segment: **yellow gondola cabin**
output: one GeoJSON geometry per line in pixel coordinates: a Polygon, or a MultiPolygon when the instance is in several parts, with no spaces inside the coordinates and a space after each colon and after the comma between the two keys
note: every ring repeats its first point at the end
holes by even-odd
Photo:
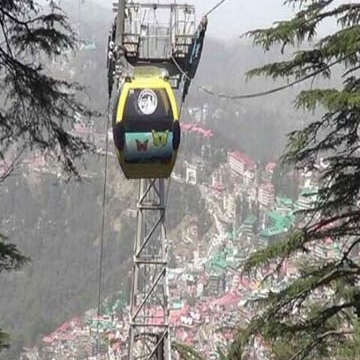
{"type": "Polygon", "coordinates": [[[169,178],[174,167],[180,142],[180,130],[177,105],[175,96],[167,77],[159,68],[144,67],[135,69],[134,77],[127,77],[120,87],[113,113],[113,135],[117,157],[122,170],[127,179],[154,178],[169,178]]]}

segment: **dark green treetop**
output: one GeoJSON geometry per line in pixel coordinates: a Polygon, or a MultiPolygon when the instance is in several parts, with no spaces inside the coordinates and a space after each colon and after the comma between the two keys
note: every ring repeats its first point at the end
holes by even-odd
{"type": "MultiPolygon", "coordinates": [[[[18,250],[15,245],[6,242],[7,238],[0,233],[0,272],[5,271],[17,270],[29,261],[29,259],[21,254],[18,250]]],[[[5,348],[9,346],[9,336],[0,330],[0,351],[5,348]]]]}
{"type": "MultiPolygon", "coordinates": [[[[81,101],[80,94],[82,87],[76,83],[70,83],[65,80],[57,79],[50,74],[49,65],[51,60],[76,49],[76,38],[68,23],[67,18],[60,8],[56,6],[54,1],[42,2],[42,6],[34,0],[3,0],[0,4],[0,32],[1,36],[0,49],[0,160],[6,159],[10,148],[17,150],[17,155],[9,160],[13,163],[7,162],[8,169],[0,174],[0,183],[10,175],[21,155],[34,149],[49,150],[62,165],[65,172],[69,175],[79,176],[74,160],[81,155],[84,151],[91,150],[93,146],[70,134],[75,113],[81,116],[90,116],[94,114],[81,101]]],[[[30,260],[20,254],[15,246],[7,242],[4,237],[0,235],[0,272],[5,271],[16,270],[30,260]]],[[[8,337],[0,330],[0,350],[8,346],[8,337]]]]}
{"type": "Polygon", "coordinates": [[[0,11],[0,24],[1,36],[4,41],[0,45],[0,74],[1,78],[0,97],[1,102],[0,113],[0,155],[4,157],[10,146],[16,145],[22,151],[36,148],[49,150],[62,162],[64,169],[67,173],[78,175],[74,163],[74,159],[82,154],[84,150],[89,150],[91,146],[80,139],[68,133],[74,122],[74,114],[88,116],[92,114],[83,103],[79,101],[82,88],[79,84],[56,78],[50,75],[49,68],[50,61],[60,56],[66,56],[76,49],[77,43],[75,35],[68,24],[66,15],[56,6],[54,1],[45,1],[48,11],[34,0],[13,0],[1,2],[0,11]]]}
{"type": "Polygon", "coordinates": [[[184,344],[177,341],[172,341],[171,348],[173,351],[180,355],[181,359],[188,360],[203,360],[203,358],[199,353],[197,350],[190,346],[184,344]]]}
{"type": "Polygon", "coordinates": [[[249,76],[266,76],[275,79],[282,78],[287,80],[312,79],[319,77],[343,82],[341,86],[314,88],[314,82],[309,83],[309,90],[300,91],[295,102],[296,108],[316,113],[315,109],[323,114],[301,129],[290,132],[288,142],[282,161],[286,164],[301,169],[314,169],[315,162],[323,157],[328,166],[318,171],[319,187],[318,199],[312,208],[299,215],[303,220],[295,231],[283,242],[275,244],[262,251],[256,253],[246,262],[245,271],[251,271],[273,260],[279,263],[297,253],[302,253],[304,258],[303,265],[299,267],[300,276],[279,293],[272,293],[257,305],[262,309],[261,314],[254,317],[246,329],[240,329],[229,355],[230,360],[247,359],[246,351],[256,335],[261,335],[276,360],[323,359],[354,359],[360,357],[358,322],[356,313],[360,313],[359,288],[360,264],[357,245],[360,241],[360,210],[357,202],[360,186],[360,142],[359,136],[360,114],[360,80],[359,76],[360,62],[360,3],[339,4],[333,0],[289,0],[284,3],[293,6],[297,13],[290,20],[278,22],[271,28],[252,31],[246,34],[253,38],[255,44],[267,50],[274,46],[280,46],[282,53],[287,46],[299,47],[289,60],[269,64],[250,71],[249,76]],[[340,255],[327,261],[313,260],[309,244],[318,244],[329,238],[340,246],[340,255]],[[337,29],[332,34],[319,38],[316,33],[320,25],[329,20],[337,23],[337,29]],[[341,71],[341,79],[334,78],[341,71]],[[319,299],[318,293],[327,294],[319,299]]]}

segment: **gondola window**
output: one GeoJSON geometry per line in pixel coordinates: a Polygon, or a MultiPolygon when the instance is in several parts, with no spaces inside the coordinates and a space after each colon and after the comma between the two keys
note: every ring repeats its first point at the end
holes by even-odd
{"type": "Polygon", "coordinates": [[[163,131],[171,129],[174,119],[170,101],[165,89],[131,89],[128,94],[125,105],[123,120],[125,132],[140,132],[163,131]]]}

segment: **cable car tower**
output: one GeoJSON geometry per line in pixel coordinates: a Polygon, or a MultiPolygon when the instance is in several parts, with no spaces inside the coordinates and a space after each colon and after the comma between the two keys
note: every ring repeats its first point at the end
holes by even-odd
{"type": "MultiPolygon", "coordinates": [[[[112,6],[116,15],[108,41],[108,75],[109,97],[111,97],[113,85],[119,91],[115,101],[113,123],[114,140],[118,159],[125,175],[129,179],[140,179],[137,208],[137,227],[134,251],[130,308],[130,324],[128,348],[128,360],[171,360],[171,342],[169,330],[169,301],[167,271],[167,256],[168,244],[166,236],[165,221],[166,200],[165,181],[170,175],[175,161],[178,144],[174,145],[175,136],[180,141],[179,113],[171,89],[179,89],[183,81],[181,104],[184,100],[191,80],[194,76],[200,59],[207,22],[205,17],[196,28],[194,6],[167,1],[139,2],[120,0],[112,6]],[[131,96],[139,96],[135,91],[144,92],[155,97],[155,105],[163,102],[167,112],[172,114],[169,130],[161,129],[158,136],[152,129],[153,139],[145,137],[151,135],[150,129],[139,132],[140,123],[147,127],[148,121],[141,122],[141,112],[131,119],[127,112],[127,102],[133,101],[131,96]],[[164,158],[149,165],[149,158],[144,157],[146,150],[156,151],[162,156],[165,151],[172,151],[172,157],[164,164],[164,158]],[[152,86],[148,84],[157,84],[156,76],[161,74],[170,85],[165,93],[161,93],[160,86],[152,86]],[[161,143],[165,135],[171,134],[173,144],[171,150],[165,147],[170,143],[161,143]],[[145,84],[141,90],[138,85],[141,80],[145,84]],[[137,151],[134,144],[136,136],[137,151]],[[151,72],[156,75],[149,77],[151,72]],[[160,95],[156,96],[156,90],[160,95]]],[[[168,121],[161,117],[162,125],[168,121]]]]}

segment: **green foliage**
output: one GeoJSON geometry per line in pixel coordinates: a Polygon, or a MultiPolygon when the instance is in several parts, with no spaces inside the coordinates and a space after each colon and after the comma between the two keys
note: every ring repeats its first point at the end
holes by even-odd
{"type": "Polygon", "coordinates": [[[187,184],[180,184],[172,181],[169,191],[168,206],[166,217],[167,225],[170,228],[177,226],[183,218],[187,215],[198,215],[200,219],[203,219],[205,221],[201,225],[204,225],[206,219],[207,212],[204,205],[204,201],[201,197],[201,194],[199,188],[195,186],[187,184]]]}
{"type": "Polygon", "coordinates": [[[354,332],[353,336],[349,339],[344,340],[344,346],[339,348],[336,354],[336,358],[338,359],[345,360],[357,359],[360,355],[360,325],[358,321],[354,323],[354,332]]]}
{"type": "MultiPolygon", "coordinates": [[[[89,116],[95,114],[79,101],[79,92],[83,89],[78,83],[70,83],[52,76],[48,66],[51,60],[76,49],[76,39],[68,23],[67,18],[56,5],[53,1],[47,1],[49,7],[47,11],[34,0],[11,0],[1,2],[0,13],[1,25],[0,30],[2,41],[0,45],[0,67],[1,71],[0,92],[0,159],[7,159],[8,170],[0,176],[1,183],[10,175],[16,162],[22,154],[37,148],[41,150],[47,150],[62,164],[65,174],[79,176],[75,163],[75,159],[94,147],[69,133],[74,122],[74,114],[89,116]],[[10,150],[18,152],[15,159],[9,157],[10,150]]],[[[7,243],[0,234],[0,271],[16,270],[28,262],[29,258],[25,257],[20,253],[15,245],[7,243]]],[[[0,332],[0,349],[5,346],[7,340],[4,334],[0,332]]]]}
{"type": "Polygon", "coordinates": [[[22,255],[18,250],[14,244],[9,244],[5,242],[6,238],[0,233],[0,272],[5,271],[17,270],[27,263],[30,259],[22,255]]]}
{"type": "Polygon", "coordinates": [[[249,359],[247,351],[256,335],[262,336],[275,360],[324,359],[332,358],[343,359],[353,359],[358,357],[358,322],[354,315],[354,307],[359,313],[359,290],[356,285],[360,274],[360,263],[355,251],[360,240],[360,211],[357,205],[360,186],[359,128],[360,122],[360,80],[355,72],[359,67],[360,4],[346,4],[336,5],[336,1],[289,0],[285,2],[299,9],[292,19],[276,23],[273,27],[249,32],[255,43],[267,50],[276,45],[282,45],[282,52],[286,46],[306,46],[309,39],[313,42],[312,48],[296,51],[290,60],[268,64],[248,72],[249,77],[263,75],[273,78],[312,78],[318,75],[333,79],[333,69],[336,64],[342,72],[343,84],[341,88],[313,89],[301,91],[296,98],[295,106],[308,111],[321,110],[323,114],[304,128],[290,132],[285,153],[282,159],[283,165],[302,169],[306,168],[314,169],[315,162],[322,156],[329,165],[326,169],[318,170],[320,188],[318,201],[314,207],[303,213],[311,220],[281,243],[277,243],[251,256],[245,267],[246,272],[272,261],[277,261],[280,267],[282,260],[300,252],[304,253],[306,261],[300,269],[300,276],[278,294],[270,293],[267,299],[258,302],[259,310],[246,329],[241,329],[229,355],[230,360],[249,359]],[[343,248],[342,257],[327,262],[310,260],[311,253],[306,249],[309,242],[316,243],[329,238],[343,248]],[[324,20],[337,19],[338,29],[332,34],[320,39],[316,39],[316,29],[324,20]],[[326,291],[328,295],[320,300],[313,295],[326,291]]]}
{"type": "Polygon", "coordinates": [[[291,169],[280,162],[276,166],[272,175],[272,183],[275,189],[275,194],[280,197],[287,197],[293,200],[296,200],[298,196],[298,185],[296,179],[290,179],[289,173],[291,169]]]}
{"type": "MultiPolygon", "coordinates": [[[[20,253],[15,245],[6,243],[6,237],[0,234],[0,273],[3,271],[17,270],[29,261],[29,258],[25,257],[20,253]]],[[[9,347],[9,336],[0,330],[0,351],[4,349],[9,347]]]]}
{"type": "Polygon", "coordinates": [[[186,345],[177,341],[173,341],[171,345],[172,349],[175,351],[179,354],[181,359],[186,360],[203,360],[203,358],[193,347],[189,346],[186,345]]]}
{"type": "Polygon", "coordinates": [[[226,360],[226,356],[223,351],[219,348],[217,348],[217,352],[219,356],[219,360],[226,360]]]}
{"type": "MultiPolygon", "coordinates": [[[[37,343],[44,336],[54,331],[59,325],[97,305],[99,246],[103,181],[101,162],[91,155],[87,162],[90,172],[98,171],[98,176],[91,181],[83,183],[72,181],[65,187],[52,176],[42,174],[38,184],[33,184],[27,174],[16,178],[16,182],[9,178],[1,187],[0,211],[2,218],[7,220],[4,225],[4,231],[11,239],[16,237],[16,243],[20,249],[31,257],[31,263],[21,271],[0,273],[1,300],[0,305],[0,325],[10,336],[10,349],[0,353],[0,359],[18,359],[22,348],[37,343]]],[[[102,299],[108,297],[112,300],[119,297],[118,290],[128,293],[127,284],[130,266],[126,261],[132,255],[135,231],[134,219],[128,219],[123,213],[129,208],[124,195],[124,187],[119,189],[115,181],[109,182],[103,266],[102,299]],[[119,209],[119,200],[122,205],[119,209]]],[[[118,174],[115,160],[111,159],[110,167],[118,174]]],[[[135,184],[126,184],[130,192],[136,191],[135,184]]]]}
{"type": "Polygon", "coordinates": [[[76,39],[68,23],[67,18],[52,1],[48,1],[50,9],[47,13],[36,1],[14,0],[2,4],[0,10],[2,37],[5,41],[1,45],[0,66],[2,70],[1,87],[0,137],[1,141],[0,155],[5,156],[10,146],[15,145],[22,150],[37,148],[48,149],[62,162],[64,169],[67,173],[78,175],[73,159],[80,156],[84,150],[90,150],[91,145],[70,134],[75,112],[87,116],[92,114],[85,105],[78,101],[78,92],[83,88],[78,84],[72,83],[49,76],[48,61],[76,49],[76,39]]]}
{"type": "Polygon", "coordinates": [[[8,335],[4,333],[0,330],[0,352],[3,349],[5,349],[9,347],[8,340],[9,340],[9,336],[8,335]]]}
{"type": "Polygon", "coordinates": [[[194,296],[188,295],[186,297],[186,301],[187,303],[191,308],[196,306],[196,300],[194,296]]]}

